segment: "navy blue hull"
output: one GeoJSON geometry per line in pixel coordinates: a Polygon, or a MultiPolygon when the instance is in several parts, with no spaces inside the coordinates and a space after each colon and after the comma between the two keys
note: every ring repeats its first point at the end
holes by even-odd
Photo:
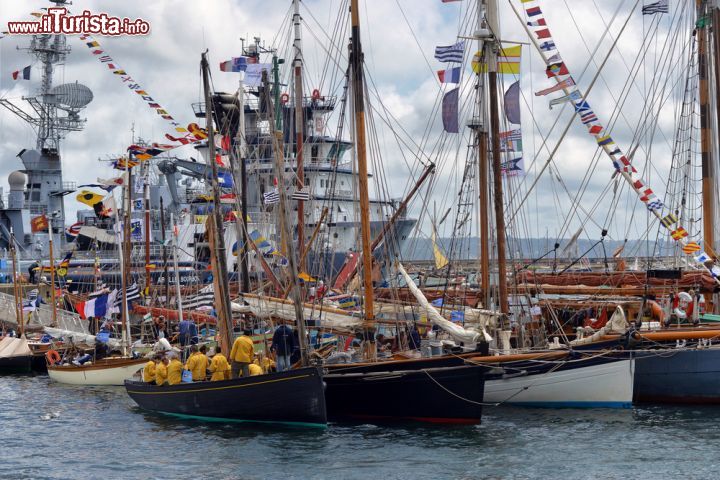
{"type": "Polygon", "coordinates": [[[665,350],[648,350],[636,351],[635,394],[633,399],[637,402],[660,403],[715,404],[720,404],[720,349],[713,348],[703,349],[675,349],[669,348],[665,350]]]}

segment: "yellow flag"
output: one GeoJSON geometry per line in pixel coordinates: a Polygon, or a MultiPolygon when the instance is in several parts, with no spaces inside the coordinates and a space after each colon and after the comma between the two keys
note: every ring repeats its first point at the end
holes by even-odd
{"type": "MultiPolygon", "coordinates": [[[[520,74],[521,45],[516,46],[501,48],[498,54],[497,63],[498,61],[498,74],[520,74]]],[[[478,51],[474,56],[471,64],[473,72],[477,74],[487,72],[487,62],[481,61],[482,57],[482,52],[478,51]]]]}
{"type": "Polygon", "coordinates": [[[437,243],[436,238],[435,228],[433,227],[432,235],[431,238],[433,247],[433,251],[435,263],[435,268],[440,269],[444,268],[449,262],[445,256],[437,243]]]}

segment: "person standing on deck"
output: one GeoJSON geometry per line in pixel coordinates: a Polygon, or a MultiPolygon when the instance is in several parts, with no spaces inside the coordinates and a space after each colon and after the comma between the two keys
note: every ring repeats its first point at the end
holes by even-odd
{"type": "Polygon", "coordinates": [[[168,366],[169,362],[167,357],[161,357],[161,361],[156,365],[155,376],[155,381],[156,385],[162,385],[167,382],[168,374],[168,366]]]}
{"type": "Polygon", "coordinates": [[[276,367],[278,372],[287,370],[291,367],[290,359],[295,347],[295,341],[292,329],[288,326],[282,323],[275,331],[273,335],[272,342],[270,350],[276,354],[276,367]]]}
{"type": "Polygon", "coordinates": [[[230,365],[227,360],[225,356],[221,353],[221,349],[219,345],[215,349],[216,352],[212,359],[209,369],[212,374],[211,381],[225,380],[230,378],[230,365]]]}
{"type": "Polygon", "coordinates": [[[176,355],[173,355],[172,359],[171,359],[167,368],[167,380],[169,385],[173,385],[180,384],[182,380],[183,365],[177,357],[176,355]]]}
{"type": "Polygon", "coordinates": [[[205,381],[206,377],[206,372],[208,365],[208,359],[206,355],[198,350],[197,345],[192,345],[190,350],[191,354],[185,365],[185,369],[192,372],[192,378],[193,382],[205,381]]]}
{"type": "Polygon", "coordinates": [[[250,376],[249,364],[252,362],[254,354],[253,342],[250,336],[252,332],[248,329],[243,330],[243,334],[234,341],[230,355],[230,358],[232,362],[232,378],[238,378],[241,369],[244,377],[250,376]]]}

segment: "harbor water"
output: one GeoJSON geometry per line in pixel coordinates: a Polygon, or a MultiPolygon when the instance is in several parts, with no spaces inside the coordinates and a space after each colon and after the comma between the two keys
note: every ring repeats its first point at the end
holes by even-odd
{"type": "Polygon", "coordinates": [[[0,377],[0,478],[35,479],[97,478],[101,479],[190,478],[225,479],[468,479],[525,479],[546,478],[595,479],[717,478],[720,461],[715,454],[720,448],[720,407],[643,406],[625,410],[553,410],[487,407],[482,425],[469,427],[385,426],[366,424],[332,424],[325,430],[304,430],[241,424],[207,423],[177,419],[139,411],[121,387],[77,387],[52,383],[47,376],[0,377]]]}

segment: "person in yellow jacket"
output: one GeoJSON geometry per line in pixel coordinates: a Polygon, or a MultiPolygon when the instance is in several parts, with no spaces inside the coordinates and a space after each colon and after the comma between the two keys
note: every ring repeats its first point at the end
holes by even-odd
{"type": "Polygon", "coordinates": [[[212,374],[211,381],[225,380],[230,378],[230,365],[227,360],[225,356],[221,352],[220,344],[215,349],[215,354],[212,359],[209,369],[212,374]]]}
{"type": "Polygon", "coordinates": [[[185,369],[192,372],[192,378],[193,382],[204,381],[206,378],[206,372],[209,362],[207,356],[202,352],[198,351],[198,347],[195,345],[191,345],[191,355],[188,359],[185,365],[185,369]]]}
{"type": "Polygon", "coordinates": [[[143,369],[143,381],[147,383],[152,383],[155,381],[156,363],[158,360],[158,356],[153,356],[146,364],[143,369]]]}
{"type": "Polygon", "coordinates": [[[166,383],[168,378],[168,369],[167,367],[169,362],[166,357],[162,357],[161,361],[157,363],[155,371],[155,381],[156,385],[162,385],[166,383]]]}
{"type": "Polygon", "coordinates": [[[262,368],[264,372],[271,372],[275,370],[276,365],[274,361],[270,357],[264,356],[257,356],[252,364],[254,364],[262,368]]]}
{"type": "Polygon", "coordinates": [[[169,385],[173,385],[180,384],[182,380],[183,363],[176,357],[178,356],[173,356],[173,358],[171,359],[167,368],[167,380],[169,385]]]}
{"type": "Polygon", "coordinates": [[[255,363],[251,363],[248,367],[250,376],[262,375],[264,373],[262,367],[255,363]]]}
{"type": "Polygon", "coordinates": [[[249,366],[253,359],[254,353],[253,342],[250,336],[253,331],[246,329],[241,336],[234,341],[230,355],[230,358],[232,362],[231,368],[232,374],[232,378],[238,378],[240,370],[242,370],[244,376],[250,376],[249,366]]]}

